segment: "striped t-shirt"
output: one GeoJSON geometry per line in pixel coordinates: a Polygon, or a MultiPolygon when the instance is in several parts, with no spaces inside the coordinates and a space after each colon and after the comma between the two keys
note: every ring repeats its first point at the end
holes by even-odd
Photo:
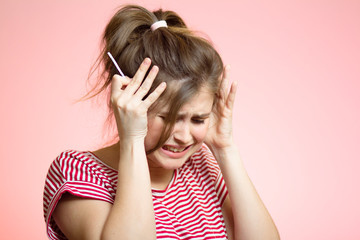
{"type": "MultiPolygon", "coordinates": [[[[227,239],[225,225],[221,209],[227,194],[227,190],[222,175],[215,159],[204,144],[198,151],[189,158],[181,168],[175,170],[171,181],[165,190],[158,190],[152,189],[152,194],[155,217],[157,239],[227,239]]],[[[67,239],[61,231],[52,217],[53,212],[63,193],[68,192],[77,196],[105,201],[113,204],[115,196],[118,178],[116,170],[105,164],[91,152],[82,152],[70,150],[63,152],[54,160],[49,169],[45,183],[44,196],[44,215],[46,223],[48,238],[53,239],[67,239]]]]}

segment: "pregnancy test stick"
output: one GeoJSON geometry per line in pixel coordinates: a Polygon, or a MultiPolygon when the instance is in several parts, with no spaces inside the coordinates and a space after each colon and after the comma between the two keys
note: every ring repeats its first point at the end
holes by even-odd
{"type": "Polygon", "coordinates": [[[107,52],[108,55],[114,64],[118,71],[122,77],[126,77],[125,76],[121,70],[117,63],[110,52],[107,52]]]}

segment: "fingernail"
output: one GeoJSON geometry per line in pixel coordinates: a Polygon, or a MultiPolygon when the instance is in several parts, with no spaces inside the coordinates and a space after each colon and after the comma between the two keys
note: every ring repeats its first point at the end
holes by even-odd
{"type": "Polygon", "coordinates": [[[157,72],[159,68],[157,66],[153,66],[151,70],[153,72],[157,72]]]}
{"type": "Polygon", "coordinates": [[[149,65],[151,62],[150,58],[145,58],[143,62],[144,64],[149,65]]]}

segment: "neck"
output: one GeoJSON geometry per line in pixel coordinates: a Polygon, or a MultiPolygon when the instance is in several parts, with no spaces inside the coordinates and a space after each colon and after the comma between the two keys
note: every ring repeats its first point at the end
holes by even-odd
{"type": "Polygon", "coordinates": [[[151,166],[150,161],[149,160],[149,169],[151,181],[151,184],[152,188],[159,190],[164,190],[168,186],[172,179],[174,174],[174,170],[172,169],[163,169],[165,168],[151,166]]]}

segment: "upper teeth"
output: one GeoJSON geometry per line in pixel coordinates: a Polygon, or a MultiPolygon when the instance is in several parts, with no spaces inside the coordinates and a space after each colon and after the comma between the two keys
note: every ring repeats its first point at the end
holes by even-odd
{"type": "Polygon", "coordinates": [[[164,146],[165,149],[173,152],[180,152],[184,151],[185,148],[177,148],[169,146],[164,146]]]}

